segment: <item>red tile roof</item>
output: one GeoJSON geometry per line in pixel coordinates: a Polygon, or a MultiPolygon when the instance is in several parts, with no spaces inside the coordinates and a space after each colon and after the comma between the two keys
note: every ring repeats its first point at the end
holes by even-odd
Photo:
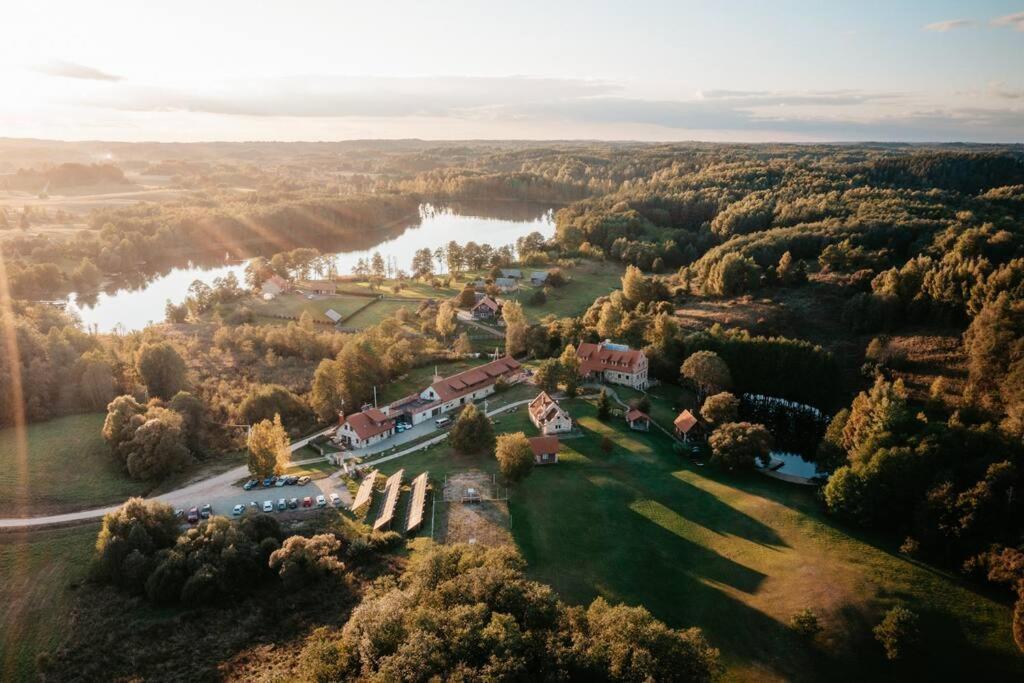
{"type": "Polygon", "coordinates": [[[645,356],[641,350],[632,350],[620,351],[608,348],[603,344],[598,344],[582,342],[577,350],[577,356],[580,361],[580,372],[585,375],[591,372],[600,372],[611,369],[631,373],[636,372],[636,367],[645,356]]]}
{"type": "Polygon", "coordinates": [[[629,422],[634,422],[641,419],[648,421],[650,421],[650,417],[646,414],[638,409],[632,407],[625,415],[625,419],[629,422]]]}
{"type": "Polygon", "coordinates": [[[682,433],[687,433],[691,428],[697,424],[697,420],[689,410],[683,410],[673,422],[676,428],[682,433]]]}
{"type": "Polygon", "coordinates": [[[494,384],[498,377],[511,375],[521,367],[520,363],[511,357],[505,357],[434,382],[431,387],[443,403],[494,384]]]}
{"type": "Polygon", "coordinates": [[[535,456],[540,456],[546,454],[556,453],[559,449],[559,440],[557,436],[539,436],[537,437],[532,437],[528,439],[531,448],[535,456]]]}
{"type": "Polygon", "coordinates": [[[528,411],[533,419],[536,421],[546,422],[554,417],[561,410],[557,403],[546,392],[542,391],[539,395],[528,404],[528,411]]]}
{"type": "Polygon", "coordinates": [[[356,434],[360,440],[365,440],[372,437],[387,432],[394,427],[394,420],[390,419],[381,411],[375,408],[371,408],[363,412],[351,414],[345,418],[345,421],[356,434]]]}

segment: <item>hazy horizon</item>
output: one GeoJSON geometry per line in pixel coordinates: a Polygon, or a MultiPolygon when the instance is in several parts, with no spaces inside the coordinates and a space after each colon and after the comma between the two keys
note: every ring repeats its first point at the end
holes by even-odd
{"type": "Polygon", "coordinates": [[[745,1],[725,8],[692,2],[522,4],[497,10],[463,0],[430,6],[401,2],[383,8],[315,0],[297,7],[282,4],[106,3],[100,8],[59,0],[7,8],[9,32],[0,46],[0,72],[11,95],[0,102],[0,135],[16,138],[141,142],[423,140],[588,140],[654,142],[1020,142],[1024,134],[1024,2],[859,3],[848,8],[790,1],[768,7],[745,1]]]}

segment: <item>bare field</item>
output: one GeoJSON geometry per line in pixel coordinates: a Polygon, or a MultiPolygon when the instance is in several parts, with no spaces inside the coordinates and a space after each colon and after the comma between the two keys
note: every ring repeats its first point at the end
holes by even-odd
{"type": "Polygon", "coordinates": [[[451,544],[460,543],[478,544],[490,547],[501,545],[511,545],[513,541],[510,530],[509,510],[507,500],[487,500],[494,497],[492,475],[479,471],[468,471],[448,476],[445,482],[442,499],[437,500],[438,523],[435,537],[439,542],[451,544]],[[477,502],[461,502],[471,487],[479,492],[484,499],[477,502]]]}

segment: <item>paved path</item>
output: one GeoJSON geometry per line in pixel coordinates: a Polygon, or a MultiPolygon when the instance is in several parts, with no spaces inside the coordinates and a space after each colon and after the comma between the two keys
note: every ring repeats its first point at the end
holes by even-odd
{"type": "MultiPolygon", "coordinates": [[[[210,502],[217,514],[228,514],[234,505],[267,500],[275,501],[282,497],[303,497],[310,495],[337,493],[345,504],[349,501],[350,494],[339,477],[328,477],[312,481],[307,487],[285,487],[265,489],[261,487],[248,492],[232,484],[249,476],[248,466],[243,465],[214,476],[190,483],[178,489],[151,497],[151,499],[167,503],[176,508],[185,509],[210,502]]],[[[0,529],[20,529],[88,521],[97,519],[120,508],[119,504],[110,506],[60,514],[19,518],[0,518],[0,529]]],[[[448,430],[434,437],[403,450],[365,463],[372,466],[422,450],[447,438],[448,430]]],[[[289,447],[293,453],[305,446],[311,441],[331,430],[333,426],[292,443],[289,447]]],[[[508,404],[487,412],[488,417],[492,417],[529,403],[533,399],[526,399],[508,404]]],[[[323,456],[291,462],[292,465],[305,465],[323,461],[323,456]]]]}
{"type": "MultiPolygon", "coordinates": [[[[152,497],[152,499],[167,503],[175,507],[184,509],[209,502],[214,505],[219,514],[226,514],[235,503],[255,497],[272,496],[275,500],[291,490],[301,494],[305,488],[286,487],[245,492],[231,484],[249,475],[248,467],[243,465],[214,476],[187,484],[181,488],[152,497]],[[237,498],[236,502],[227,503],[237,498]]],[[[70,523],[95,519],[120,508],[121,504],[55,515],[0,519],[0,529],[12,529],[70,523]]],[[[300,449],[314,439],[330,431],[331,427],[294,442],[290,446],[292,453],[300,449]]],[[[291,465],[303,465],[323,461],[322,457],[294,461],[291,465]]]]}

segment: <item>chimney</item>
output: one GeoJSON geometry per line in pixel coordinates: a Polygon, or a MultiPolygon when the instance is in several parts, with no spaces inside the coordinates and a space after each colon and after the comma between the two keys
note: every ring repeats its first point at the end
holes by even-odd
{"type": "Polygon", "coordinates": [[[345,414],[343,410],[339,410],[338,413],[338,423],[340,427],[345,421],[345,414]]]}

